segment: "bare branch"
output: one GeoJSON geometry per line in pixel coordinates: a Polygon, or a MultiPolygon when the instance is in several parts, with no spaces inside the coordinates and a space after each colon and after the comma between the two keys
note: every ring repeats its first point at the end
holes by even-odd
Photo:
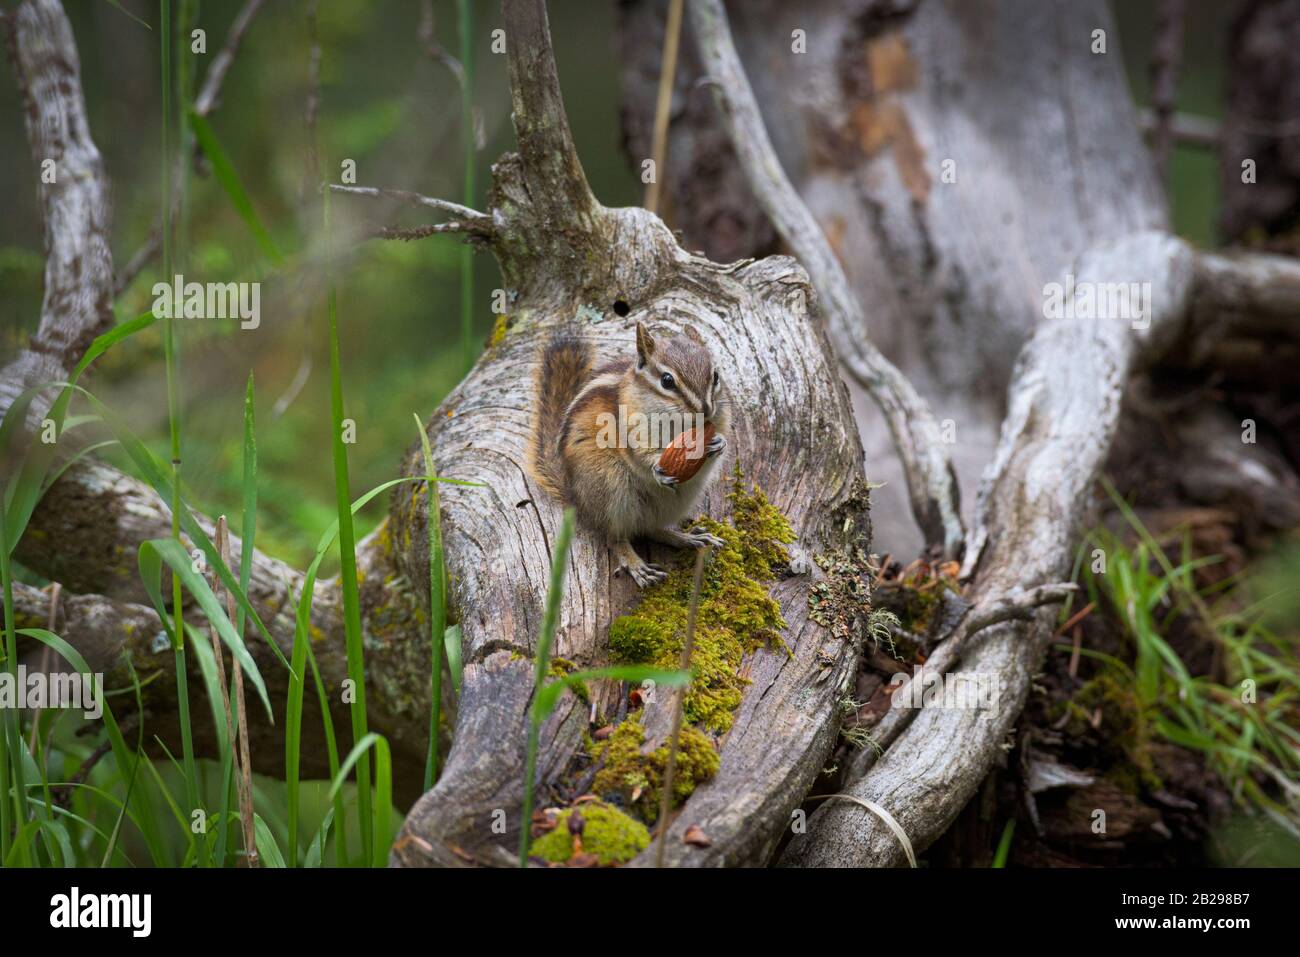
{"type": "Polygon", "coordinates": [[[1196,257],[1197,277],[1193,314],[1196,332],[1216,325],[1215,318],[1228,317],[1227,328],[1234,332],[1261,335],[1282,335],[1294,340],[1300,335],[1296,320],[1300,313],[1300,263],[1292,257],[1258,253],[1219,253],[1203,252],[1196,257]]]}
{"type": "Polygon", "coordinates": [[[1013,620],[1027,621],[1032,619],[1036,610],[1044,606],[1063,602],[1078,591],[1078,586],[1071,581],[1037,586],[1026,590],[1019,590],[987,600],[971,609],[963,622],[959,632],[953,639],[959,652],[962,641],[983,630],[1001,622],[1013,620]]]}
{"type": "MultiPolygon", "coordinates": [[[[1030,597],[1055,598],[1060,586],[1024,590],[1035,583],[1058,581],[1068,575],[1073,542],[1118,423],[1122,394],[1131,372],[1169,340],[1169,330],[1184,323],[1195,278],[1195,254],[1185,242],[1159,231],[1145,231],[1088,251],[1074,268],[1080,286],[1140,280],[1150,283],[1149,314],[1141,318],[1051,319],[1039,327],[1018,358],[999,445],[983,481],[966,561],[974,606],[950,638],[925,665],[928,671],[946,673],[961,659],[964,670],[998,676],[1000,696],[997,709],[979,714],[932,708],[891,711],[878,727],[878,742],[892,745],[848,790],[848,794],[888,804],[920,847],[926,847],[950,822],[988,771],[1000,743],[1021,710],[1044,646],[1053,629],[1042,611],[1026,626],[1018,610],[1030,597]]],[[[837,808],[824,806],[809,818],[807,835],[797,837],[785,855],[786,863],[813,866],[892,863],[899,855],[890,834],[837,808]]]]}
{"type": "MultiPolygon", "coordinates": [[[[1175,112],[1169,118],[1169,132],[1174,142],[1214,149],[1219,148],[1222,138],[1222,124],[1217,120],[1195,114],[1183,112],[1175,112]]],[[[1143,133],[1149,136],[1155,135],[1159,121],[1152,110],[1143,108],[1139,118],[1143,133]]]]}
{"type": "Polygon", "coordinates": [[[464,65],[437,42],[435,33],[433,0],[424,0],[421,7],[421,16],[418,29],[418,35],[421,42],[430,58],[446,67],[453,75],[460,86],[464,87],[467,81],[464,65]]]}
{"type": "Polygon", "coordinates": [[[334,192],[352,195],[395,200],[412,205],[428,207],[460,217],[467,220],[484,221],[490,225],[491,217],[486,214],[454,202],[407,191],[393,189],[330,184],[329,188],[334,192]]]}
{"type": "Polygon", "coordinates": [[[936,421],[927,404],[903,374],[870,343],[864,312],[825,236],[785,174],[773,148],[744,69],[735,50],[725,12],[719,0],[700,0],[691,4],[692,25],[718,107],[755,196],[787,244],[808,271],[824,307],[828,333],[845,368],[869,392],[882,411],[904,467],[912,510],[928,544],[940,547],[945,556],[957,557],[964,544],[957,483],[936,421]]]}
{"type": "Polygon", "coordinates": [[[1152,107],[1155,120],[1152,150],[1158,175],[1163,179],[1167,175],[1169,157],[1174,140],[1173,126],[1176,106],[1178,81],[1181,62],[1186,7],[1185,0],[1159,0],[1156,6],[1155,38],[1150,66],[1151,94],[1152,107]]]}
{"type": "Polygon", "coordinates": [[[120,297],[136,278],[159,252],[161,241],[161,224],[155,221],[144,244],[139,248],[119,271],[114,284],[114,297],[120,297]]]}
{"type": "Polygon", "coordinates": [[[443,223],[412,227],[384,226],[378,228],[369,234],[370,238],[377,238],[389,240],[409,241],[416,240],[439,234],[468,233],[476,232],[474,223],[454,220],[443,223]]]}
{"type": "Polygon", "coordinates": [[[376,199],[388,199],[450,213],[460,218],[441,223],[408,227],[389,225],[380,226],[365,234],[363,238],[376,238],[406,241],[419,239],[438,234],[464,233],[480,237],[490,237],[496,234],[491,216],[456,203],[407,191],[381,188],[349,186],[330,184],[329,189],[334,192],[376,199]]]}
{"type": "Polygon", "coordinates": [[[194,102],[193,109],[199,115],[205,117],[216,107],[223,83],[238,51],[249,26],[264,4],[266,0],[248,0],[232,23],[223,47],[213,60],[205,76],[204,82],[194,102]]]}
{"type": "MultiPolygon", "coordinates": [[[[40,176],[39,189],[45,232],[44,296],[39,327],[29,346],[0,372],[0,412],[5,412],[23,390],[40,382],[63,379],[93,339],[112,325],[113,270],[109,239],[111,212],[108,181],[100,154],[91,136],[82,89],[79,59],[71,27],[58,0],[24,0],[9,17],[11,62],[25,104],[24,115],[31,154],[40,176]]],[[[29,421],[39,421],[47,406],[38,400],[30,410],[29,421]]]]}
{"type": "Polygon", "coordinates": [[[531,189],[533,200],[553,229],[567,223],[576,224],[594,212],[597,206],[574,146],[563,102],[550,35],[544,0],[503,0],[509,82],[512,96],[512,117],[526,181],[531,189]]]}
{"type": "MultiPolygon", "coordinates": [[[[981,631],[1007,621],[1030,621],[1040,607],[1061,603],[1078,590],[1076,584],[1064,582],[1039,586],[1026,590],[1018,589],[1003,595],[993,596],[971,607],[962,618],[952,633],[910,680],[915,682],[923,674],[946,674],[955,669],[969,640],[981,631]]],[[[916,709],[890,709],[872,731],[872,740],[881,751],[889,747],[907,727],[916,713],[916,709]]],[[[852,777],[859,777],[869,769],[880,752],[867,749],[853,764],[851,771],[852,777]]]]}

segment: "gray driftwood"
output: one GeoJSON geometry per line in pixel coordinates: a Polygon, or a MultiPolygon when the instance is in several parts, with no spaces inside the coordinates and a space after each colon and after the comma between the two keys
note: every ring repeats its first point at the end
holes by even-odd
{"type": "MultiPolygon", "coordinates": [[[[856,366],[869,335],[955,426],[954,465],[968,493],[983,469],[962,568],[970,608],[926,665],[936,673],[982,673],[996,681],[1002,694],[992,711],[928,709],[891,712],[873,734],[885,757],[865,749],[849,770],[850,796],[883,806],[921,850],[942,833],[992,766],[1021,708],[1050,630],[1051,611],[1033,609],[1062,598],[1074,543],[1117,426],[1129,379],[1175,346],[1205,351],[1233,325],[1256,337],[1280,335],[1275,321],[1295,305],[1296,264],[1280,259],[1232,259],[1202,255],[1168,235],[1162,196],[1143,146],[1118,57],[1116,32],[1102,3],[756,3],[733,8],[760,102],[767,110],[779,156],[773,156],[720,2],[701,0],[690,9],[704,82],[684,79],[688,90],[708,88],[717,99],[747,186],[828,301],[869,303],[834,339],[851,382],[879,400],[880,382],[856,366]],[[1129,282],[1150,283],[1145,315],[1049,319],[1044,309],[1045,286],[1068,275],[1099,288],[1129,282]],[[844,266],[814,248],[825,241],[807,236],[781,165],[787,167],[844,266]],[[790,55],[791,27],[806,31],[808,55],[790,55]],[[1105,54],[1092,51],[1096,28],[1108,38],[1105,54]]],[[[816,812],[782,857],[786,864],[887,864],[902,861],[905,852],[890,829],[853,802],[830,802],[816,812]]],[[[904,447],[899,468],[888,460],[899,435],[859,405],[871,479],[904,477],[926,542],[935,542],[925,511],[916,509],[915,457],[904,447]]],[[[892,494],[886,501],[887,549],[906,551],[892,494]]],[[[689,192],[695,168],[668,172],[689,192]]],[[[704,165],[689,144],[698,126],[683,128],[687,156],[704,165]]],[[[1253,459],[1238,443],[1225,453],[1235,462],[1253,459]]]]}
{"type": "MultiPolygon", "coordinates": [[[[735,403],[737,422],[723,470],[737,457],[748,481],[757,482],[788,515],[807,554],[869,538],[861,497],[861,452],[847,398],[819,324],[803,303],[815,303],[803,269],[787,257],[720,265],[682,251],[658,218],[639,208],[607,209],[592,197],[569,137],[542,4],[536,0],[506,0],[507,44],[519,156],[504,158],[494,169],[491,247],[501,266],[511,304],[508,332],[446,401],[429,429],[439,473],[486,483],[487,489],[450,488],[443,492],[443,534],[465,646],[466,668],[452,752],[440,782],[413,807],[393,858],[402,865],[507,860],[517,838],[526,714],[533,692],[533,655],[559,512],[523,471],[539,344],[556,328],[576,328],[607,358],[631,353],[635,320],[697,327],[713,351],[735,403]],[[505,809],[509,834],[493,834],[493,810],[505,809]],[[613,308],[619,300],[631,310],[621,319],[613,308]]],[[[723,747],[721,772],[686,802],[670,832],[667,860],[674,863],[756,863],[764,860],[828,752],[836,734],[835,700],[856,659],[856,649],[807,621],[807,597],[816,571],[783,580],[776,591],[789,626],[783,638],[793,653],[758,651],[748,666],[752,684],[723,747]],[[708,850],[683,845],[678,833],[695,823],[714,841],[708,850]]],[[[555,653],[585,666],[604,663],[608,623],[636,601],[632,583],[615,577],[606,545],[583,532],[576,540],[555,653]]],[[[569,695],[544,729],[538,774],[542,792],[567,767],[589,718],[586,706],[569,695]]],[[[392,511],[395,527],[411,530],[411,545],[398,553],[410,581],[420,581],[427,566],[423,512],[399,495],[392,511]]],[[[726,514],[722,490],[716,487],[706,502],[711,515],[726,514]]],[[[409,474],[423,471],[414,449],[404,464],[409,474]]]]}

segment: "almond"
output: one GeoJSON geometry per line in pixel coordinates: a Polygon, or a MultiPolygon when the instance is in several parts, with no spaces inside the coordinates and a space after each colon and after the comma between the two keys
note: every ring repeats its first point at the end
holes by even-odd
{"type": "Polygon", "coordinates": [[[716,432],[712,423],[705,423],[702,439],[698,437],[699,429],[690,429],[679,434],[662,453],[658,463],[661,471],[676,478],[681,482],[689,481],[700,469],[706,460],[706,449],[716,432]]]}

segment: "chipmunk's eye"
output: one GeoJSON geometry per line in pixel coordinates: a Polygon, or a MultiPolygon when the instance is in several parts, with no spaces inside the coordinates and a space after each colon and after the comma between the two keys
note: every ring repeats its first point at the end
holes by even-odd
{"type": "Polygon", "coordinates": [[[675,387],[675,380],[672,374],[665,371],[661,376],[661,386],[667,390],[673,390],[675,387]]]}
{"type": "Polygon", "coordinates": [[[718,371],[714,371],[713,376],[713,387],[716,388],[720,381],[720,376],[718,371]]]}

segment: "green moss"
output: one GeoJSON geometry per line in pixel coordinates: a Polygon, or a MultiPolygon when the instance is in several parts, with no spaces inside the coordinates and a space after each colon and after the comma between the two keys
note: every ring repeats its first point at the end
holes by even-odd
{"type": "Polygon", "coordinates": [[[495,347],[503,341],[512,324],[510,317],[504,314],[497,316],[493,326],[489,341],[489,347],[495,347]]]}
{"type": "Polygon", "coordinates": [[[775,578],[774,566],[788,564],[789,556],[784,546],[794,541],[795,536],[785,515],[770,502],[758,486],[754,484],[747,492],[738,464],[733,476],[733,487],[727,498],[732,503],[734,527],[741,533],[741,555],[746,573],[752,578],[763,581],[775,578]]]}
{"type": "Polygon", "coordinates": [[[660,650],[664,640],[663,627],[657,622],[648,621],[636,615],[625,615],[611,623],[609,640],[611,649],[617,659],[627,662],[644,662],[653,660],[660,650]]]}
{"type": "Polygon", "coordinates": [[[570,818],[577,812],[581,815],[582,825],[580,837],[583,852],[595,855],[600,864],[606,866],[626,863],[647,847],[651,839],[645,825],[615,808],[600,802],[590,802],[560,812],[554,829],[536,840],[531,846],[530,855],[552,863],[565,863],[574,855],[574,838],[569,829],[570,818]]]}
{"type": "Polygon", "coordinates": [[[898,588],[896,603],[899,607],[896,612],[899,616],[902,627],[915,634],[923,634],[928,631],[933,613],[939,604],[941,592],[937,589],[920,590],[908,587],[898,588]]]}
{"type": "MultiPolygon", "coordinates": [[[[592,784],[597,794],[615,796],[649,822],[656,820],[659,811],[660,791],[668,760],[668,747],[665,743],[649,754],[642,751],[645,733],[637,711],[618,726],[606,741],[593,743],[591,751],[594,760],[604,761],[592,784]]],[[[694,728],[682,726],[673,782],[673,805],[677,806],[686,800],[698,785],[712,778],[720,766],[720,758],[712,739],[694,728]]]]}
{"type": "MultiPolygon", "coordinates": [[[[729,498],[733,511],[733,523],[725,524],[704,517],[697,523],[724,541],[707,566],[699,607],[692,667],[694,678],[685,698],[686,721],[719,732],[729,730],[746,681],[737,673],[745,655],[770,642],[780,640],[780,631],[785,625],[778,603],[770,596],[766,584],[775,577],[777,567],[789,561],[785,546],[795,538],[787,519],[756,486],[747,488],[737,469],[729,498]]],[[[665,668],[678,668],[684,641],[693,579],[693,566],[686,563],[672,570],[665,581],[645,591],[638,609],[612,622],[609,637],[612,656],[620,662],[653,664],[665,668]]]]}
{"type": "Polygon", "coordinates": [[[1077,738],[1091,733],[1099,738],[1117,764],[1106,775],[1135,793],[1141,784],[1152,790],[1159,790],[1163,785],[1157,773],[1151,750],[1151,730],[1134,690],[1124,677],[1110,670],[1104,670],[1083,685],[1073,697],[1054,710],[1053,718],[1068,714],[1065,730],[1068,735],[1077,738]]]}
{"type": "MultiPolygon", "coordinates": [[[[554,678],[563,678],[576,670],[576,665],[567,659],[559,657],[551,658],[549,675],[554,678]]],[[[590,705],[590,693],[585,682],[578,681],[569,685],[570,690],[585,704],[590,705]]]]}

